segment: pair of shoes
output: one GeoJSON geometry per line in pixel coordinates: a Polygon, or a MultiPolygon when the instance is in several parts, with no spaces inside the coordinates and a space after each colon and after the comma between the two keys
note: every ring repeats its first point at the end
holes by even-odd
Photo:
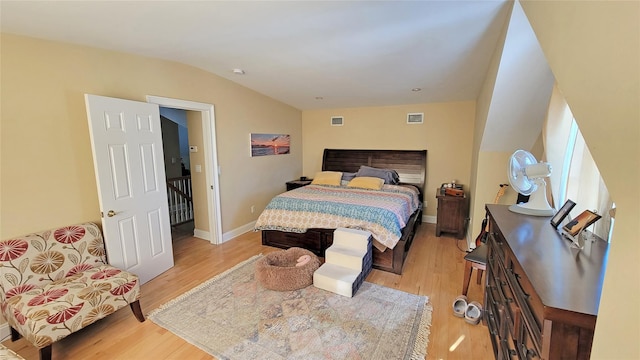
{"type": "Polygon", "coordinates": [[[477,325],[482,317],[482,305],[475,301],[469,303],[467,298],[465,295],[461,295],[456,297],[453,303],[453,310],[454,316],[459,317],[464,317],[466,322],[473,325],[477,325]]]}
{"type": "Polygon", "coordinates": [[[467,297],[465,295],[461,295],[457,297],[456,298],[453,303],[453,310],[454,316],[458,317],[462,317],[461,318],[465,316],[466,309],[468,305],[467,301],[467,297]]]}
{"type": "Polygon", "coordinates": [[[482,305],[477,302],[473,301],[474,302],[469,303],[466,309],[465,314],[465,321],[470,324],[475,325],[477,325],[480,321],[482,317],[482,305]]]}

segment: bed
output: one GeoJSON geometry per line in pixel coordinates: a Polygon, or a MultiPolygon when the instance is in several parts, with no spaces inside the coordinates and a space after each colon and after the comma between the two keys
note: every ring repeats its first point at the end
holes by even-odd
{"type": "MultiPolygon", "coordinates": [[[[408,217],[401,222],[402,227],[392,239],[393,246],[385,239],[384,244],[374,237],[373,262],[373,268],[398,274],[402,273],[404,261],[410,248],[416,231],[421,222],[423,197],[426,175],[426,150],[370,150],[340,149],[325,149],[323,154],[322,171],[334,171],[346,173],[356,173],[362,165],[380,169],[392,169],[396,171],[399,177],[400,187],[412,188],[418,198],[417,203],[408,217]]],[[[256,225],[256,230],[262,230],[262,244],[282,248],[299,247],[307,249],[324,258],[324,252],[333,242],[333,235],[334,227],[325,227],[309,228],[302,232],[293,225],[284,227],[282,223],[272,225],[265,223],[262,213],[256,225]]],[[[326,192],[330,190],[343,191],[342,187],[338,189],[320,189],[321,186],[309,186],[279,195],[286,198],[294,196],[293,192],[300,192],[302,197],[314,198],[319,192],[326,192]]],[[[385,194],[394,197],[402,196],[395,193],[405,193],[385,184],[385,189],[390,188],[393,195],[385,194]]],[[[343,199],[355,195],[348,193],[347,195],[339,194],[331,195],[343,199]]],[[[350,227],[362,228],[362,224],[358,223],[350,227]]],[[[283,201],[281,197],[276,197],[272,201],[283,201]]],[[[362,205],[359,199],[356,203],[362,205]]],[[[272,207],[271,203],[267,208],[272,207]]]]}

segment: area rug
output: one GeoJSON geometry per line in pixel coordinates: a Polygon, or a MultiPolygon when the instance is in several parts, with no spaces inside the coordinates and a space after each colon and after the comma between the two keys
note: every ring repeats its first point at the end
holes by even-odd
{"type": "Polygon", "coordinates": [[[23,360],[25,359],[13,351],[5,347],[4,345],[0,344],[0,360],[23,360]]]}
{"type": "Polygon", "coordinates": [[[148,314],[150,320],[219,359],[381,359],[424,359],[427,348],[432,309],[427,297],[415,295],[364,282],[352,299],[310,286],[301,290],[281,292],[265,289],[254,278],[255,263],[263,255],[258,255],[213,278],[148,314]]]}

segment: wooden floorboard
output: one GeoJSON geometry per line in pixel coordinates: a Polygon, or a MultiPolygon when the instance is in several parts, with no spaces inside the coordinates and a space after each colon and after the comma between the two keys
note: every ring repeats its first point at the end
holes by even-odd
{"type": "MultiPolygon", "coordinates": [[[[434,309],[428,348],[428,359],[492,359],[493,355],[488,331],[485,325],[471,325],[453,315],[452,302],[461,292],[464,263],[464,253],[456,245],[463,246],[465,242],[445,235],[435,238],[435,224],[421,224],[406,261],[402,276],[374,269],[368,277],[367,281],[411,293],[428,296],[434,309]],[[451,348],[458,341],[457,347],[451,348]]],[[[53,344],[52,358],[69,360],[82,359],[212,359],[209,355],[147,319],[143,324],[137,321],[130,309],[126,307],[90,326],[53,344]]],[[[174,242],[175,267],[142,286],[141,306],[145,314],[214,276],[255,255],[280,249],[262,246],[260,232],[249,232],[221,245],[212,245],[207,241],[191,237],[184,238],[174,242]]],[[[25,340],[21,339],[15,342],[7,340],[2,343],[27,359],[38,359],[38,351],[25,340]]],[[[470,299],[483,303],[482,286],[476,284],[475,271],[468,295],[470,299]]]]}

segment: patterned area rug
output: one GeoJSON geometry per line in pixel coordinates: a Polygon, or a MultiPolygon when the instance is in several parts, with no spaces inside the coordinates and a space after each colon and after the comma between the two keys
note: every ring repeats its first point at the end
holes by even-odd
{"type": "Polygon", "coordinates": [[[255,262],[262,256],[258,255],[213,278],[155,310],[148,316],[152,321],[219,359],[425,359],[432,309],[427,297],[410,294],[370,283],[364,282],[353,298],[345,297],[310,286],[301,290],[282,292],[265,289],[254,278],[255,262]]]}
{"type": "Polygon", "coordinates": [[[24,360],[24,358],[20,356],[11,350],[5,347],[4,345],[0,344],[0,360],[24,360]]]}

